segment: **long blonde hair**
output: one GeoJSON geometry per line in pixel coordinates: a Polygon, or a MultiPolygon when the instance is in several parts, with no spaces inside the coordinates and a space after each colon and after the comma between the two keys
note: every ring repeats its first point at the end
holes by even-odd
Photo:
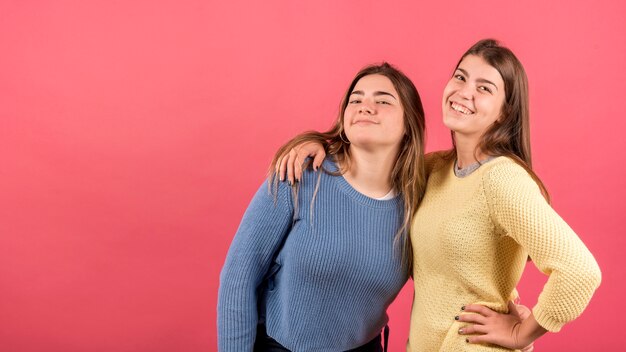
{"type": "MultiPolygon", "coordinates": [[[[392,83],[399,95],[399,99],[404,111],[404,124],[405,132],[396,161],[390,176],[390,183],[395,191],[402,195],[404,211],[402,225],[396,234],[395,241],[400,247],[402,255],[402,261],[406,268],[411,270],[412,252],[409,231],[415,213],[424,193],[426,185],[426,178],[424,166],[425,120],[424,112],[419,93],[410,79],[399,70],[385,62],[378,65],[370,65],[360,70],[356,75],[345,93],[341,102],[339,114],[331,129],[325,132],[310,131],[300,134],[279,148],[273,159],[269,171],[269,180],[270,186],[276,188],[278,180],[275,172],[276,166],[282,156],[286,155],[291,149],[306,142],[315,141],[326,147],[328,155],[334,156],[339,164],[350,165],[350,157],[349,142],[344,132],[343,119],[345,110],[349,102],[349,97],[358,81],[365,76],[377,74],[387,77],[392,83]]],[[[296,198],[298,185],[294,186],[296,198]]],[[[310,167],[310,160],[303,169],[310,167]]],[[[342,174],[347,170],[340,170],[342,174]]],[[[322,172],[328,171],[322,168],[322,172]]]]}

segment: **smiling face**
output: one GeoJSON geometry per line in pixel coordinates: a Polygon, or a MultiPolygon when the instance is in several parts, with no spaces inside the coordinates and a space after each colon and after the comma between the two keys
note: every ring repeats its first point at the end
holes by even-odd
{"type": "Polygon", "coordinates": [[[344,111],[343,121],[346,135],[352,145],[356,147],[372,148],[379,147],[399,147],[404,134],[404,111],[398,93],[390,79],[382,75],[373,74],[362,77],[354,87],[348,99],[348,103],[344,111]]]}
{"type": "Polygon", "coordinates": [[[501,117],[501,112],[505,99],[505,93],[504,82],[499,72],[478,55],[468,55],[460,63],[444,90],[443,101],[443,123],[458,136],[469,137],[478,141],[484,132],[496,121],[501,117]]]}

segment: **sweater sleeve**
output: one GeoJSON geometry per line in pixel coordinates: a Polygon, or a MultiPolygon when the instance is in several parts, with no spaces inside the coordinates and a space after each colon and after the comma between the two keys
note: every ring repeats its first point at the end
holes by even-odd
{"type": "Polygon", "coordinates": [[[537,267],[549,277],[532,311],[535,318],[540,325],[549,331],[558,332],[565,323],[573,320],[582,313],[601,281],[601,273],[596,260],[576,234],[552,208],[543,197],[537,184],[525,170],[514,162],[494,164],[485,174],[483,180],[492,218],[496,227],[519,243],[528,253],[537,267]]]}
{"type": "Polygon", "coordinates": [[[279,183],[277,196],[275,202],[274,195],[270,194],[266,182],[258,190],[247,209],[232,242],[220,275],[220,281],[217,310],[218,340],[218,351],[223,352],[233,352],[252,351],[256,335],[258,318],[257,305],[257,290],[270,267],[273,258],[291,227],[294,212],[291,197],[291,190],[286,183],[279,183]]]}

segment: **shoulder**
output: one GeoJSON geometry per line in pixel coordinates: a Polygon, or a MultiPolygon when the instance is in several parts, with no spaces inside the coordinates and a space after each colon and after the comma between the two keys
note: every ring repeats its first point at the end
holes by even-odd
{"type": "Polygon", "coordinates": [[[430,152],[425,154],[424,158],[426,163],[432,163],[436,162],[445,158],[445,156],[450,152],[448,151],[433,151],[435,152],[430,152]]]}
{"type": "Polygon", "coordinates": [[[311,168],[313,167],[308,167],[303,171],[302,178],[303,183],[309,183],[312,181],[317,181],[318,177],[326,177],[332,174],[339,172],[339,167],[337,163],[332,156],[327,156],[322,163],[320,168],[316,171],[311,168]]]}
{"type": "Polygon", "coordinates": [[[432,152],[425,154],[424,158],[425,162],[425,170],[427,175],[429,175],[433,172],[438,170],[445,166],[453,160],[453,158],[450,151],[444,151],[440,151],[432,152]]]}
{"type": "Polygon", "coordinates": [[[481,167],[482,171],[482,181],[486,192],[490,193],[492,197],[498,198],[503,197],[511,197],[517,195],[532,193],[541,197],[541,190],[533,178],[524,167],[511,158],[503,156],[494,159],[481,167]]]}
{"type": "Polygon", "coordinates": [[[325,171],[333,173],[339,171],[340,169],[339,165],[335,158],[331,156],[326,156],[322,164],[322,168],[323,167],[325,171]]]}
{"type": "MultiPolygon", "coordinates": [[[[326,157],[317,171],[313,170],[312,167],[308,167],[303,171],[301,181],[297,183],[294,195],[298,194],[298,198],[307,199],[314,196],[318,191],[323,189],[325,193],[329,186],[336,184],[338,180],[336,176],[339,171],[339,167],[335,160],[331,157],[326,157]]],[[[289,187],[289,183],[285,184],[289,187]]]]}
{"type": "Polygon", "coordinates": [[[498,182],[503,182],[505,183],[517,181],[521,178],[527,178],[532,180],[532,178],[525,168],[511,158],[504,156],[500,156],[482,166],[483,172],[483,179],[487,181],[498,182]]]}

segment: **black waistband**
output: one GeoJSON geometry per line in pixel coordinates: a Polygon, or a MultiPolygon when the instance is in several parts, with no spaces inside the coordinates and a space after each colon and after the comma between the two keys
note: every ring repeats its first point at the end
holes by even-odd
{"type": "MultiPolygon", "coordinates": [[[[267,334],[266,328],[264,324],[259,324],[257,327],[257,334],[254,348],[254,352],[291,352],[267,334]]],[[[388,326],[385,326],[383,333],[378,335],[372,340],[366,344],[346,352],[388,352],[388,344],[389,330],[388,326]],[[384,347],[381,346],[381,342],[384,342],[384,347]],[[380,335],[384,335],[384,341],[381,341],[383,336],[380,335]]]]}

